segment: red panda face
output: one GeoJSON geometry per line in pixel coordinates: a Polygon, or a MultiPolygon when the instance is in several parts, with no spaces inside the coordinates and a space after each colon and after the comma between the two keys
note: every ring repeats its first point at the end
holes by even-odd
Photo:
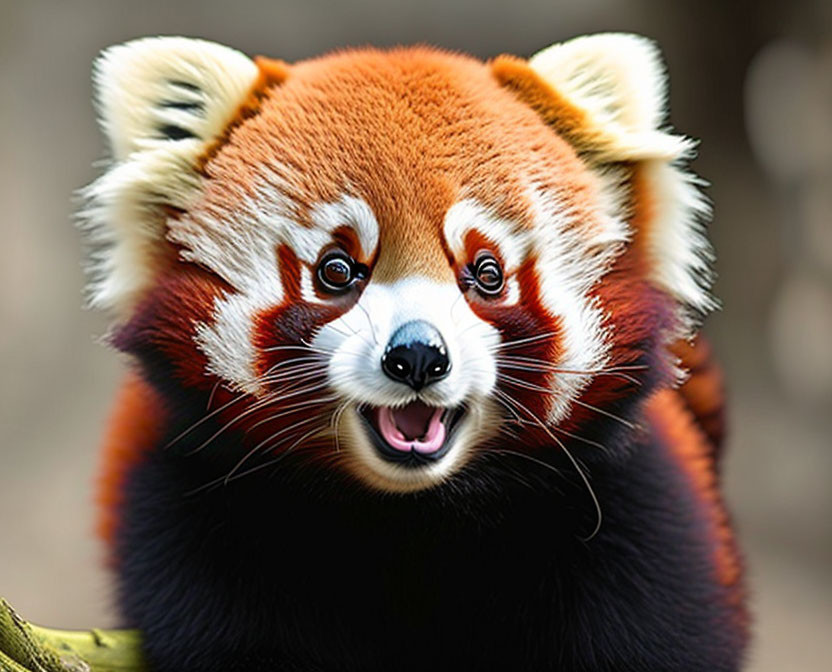
{"type": "MultiPolygon", "coordinates": [[[[656,223],[668,186],[684,188],[660,157],[666,146],[644,150],[647,161],[613,133],[603,137],[587,106],[548,100],[572,126],[558,128],[526,94],[530,85],[542,96],[556,96],[533,67],[518,76],[514,60],[489,64],[428,49],[345,52],[289,67],[263,61],[253,71],[239,54],[218,56],[226,71],[248,82],[249,95],[231,94],[209,130],[194,127],[212,118],[211,76],[194,84],[181,72],[163,74],[155,91],[153,137],[135,141],[120,165],[100,182],[92,200],[100,205],[108,187],[122,195],[130,191],[111,176],[115,171],[157,171],[158,179],[122,176],[145,195],[128,205],[155,224],[128,250],[136,259],[129,290],[105,285],[99,294],[120,295],[131,352],[160,349],[182,388],[223,393],[232,407],[220,415],[254,438],[239,456],[279,454],[304,446],[313,447],[323,469],[342,468],[372,488],[405,493],[439,485],[518,429],[528,435],[527,446],[554,440],[590,406],[609,404],[627,391],[598,385],[599,377],[640,358],[636,347],[653,339],[663,348],[676,321],[666,316],[685,300],[673,263],[656,264],[656,254],[686,256],[677,234],[634,227],[636,214],[656,223]]],[[[643,150],[658,131],[641,131],[643,150]]]]}

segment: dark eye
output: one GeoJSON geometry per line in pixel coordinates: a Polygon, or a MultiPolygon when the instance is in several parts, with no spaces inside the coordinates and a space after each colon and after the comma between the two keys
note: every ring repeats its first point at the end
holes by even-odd
{"type": "Polygon", "coordinates": [[[502,269],[498,261],[490,254],[482,254],[477,259],[473,267],[473,273],[474,279],[479,290],[483,293],[490,296],[494,296],[500,293],[503,287],[504,281],[504,277],[502,269]]]}
{"type": "Polygon", "coordinates": [[[323,289],[331,293],[340,293],[350,288],[357,280],[365,278],[367,274],[366,266],[357,263],[351,257],[341,250],[334,250],[325,254],[318,266],[317,271],[318,278],[323,289]]]}

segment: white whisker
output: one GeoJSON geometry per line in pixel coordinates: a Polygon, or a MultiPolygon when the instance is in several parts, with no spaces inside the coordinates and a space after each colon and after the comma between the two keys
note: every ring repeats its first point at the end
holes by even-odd
{"type": "Polygon", "coordinates": [[[541,429],[559,446],[570,461],[586,487],[595,507],[597,518],[595,527],[589,536],[583,539],[586,543],[596,536],[600,529],[603,518],[602,512],[599,501],[586,475],[579,465],[577,461],[561,440],[557,438],[547,426],[529,409],[524,405],[511,397],[498,390],[499,393],[507,403],[514,405],[520,410],[526,413],[537,425],[541,429]]]}
{"type": "Polygon", "coordinates": [[[491,352],[510,349],[535,342],[556,337],[559,332],[546,332],[548,333],[539,334],[534,336],[502,342],[490,347],[489,349],[491,352]]]}

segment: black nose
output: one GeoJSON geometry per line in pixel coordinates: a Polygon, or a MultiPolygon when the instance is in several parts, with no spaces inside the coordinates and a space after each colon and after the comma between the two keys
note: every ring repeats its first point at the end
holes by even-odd
{"type": "Polygon", "coordinates": [[[426,321],[417,320],[403,324],[392,334],[382,359],[382,369],[388,377],[397,382],[405,383],[417,391],[430,384],[439,381],[447,376],[451,368],[446,346],[438,330],[426,321]]]}

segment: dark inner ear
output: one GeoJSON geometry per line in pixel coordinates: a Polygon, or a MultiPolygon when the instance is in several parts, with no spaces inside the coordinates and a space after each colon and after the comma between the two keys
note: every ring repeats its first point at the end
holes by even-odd
{"type": "Polygon", "coordinates": [[[187,129],[177,126],[168,124],[170,125],[163,125],[158,129],[164,139],[177,140],[196,138],[197,136],[187,129]]]}
{"type": "Polygon", "coordinates": [[[500,84],[513,92],[518,99],[533,109],[543,120],[580,152],[591,150],[592,133],[586,112],[575,106],[543,80],[541,76],[530,67],[527,61],[511,55],[501,55],[493,60],[490,65],[493,75],[500,84]]]}

